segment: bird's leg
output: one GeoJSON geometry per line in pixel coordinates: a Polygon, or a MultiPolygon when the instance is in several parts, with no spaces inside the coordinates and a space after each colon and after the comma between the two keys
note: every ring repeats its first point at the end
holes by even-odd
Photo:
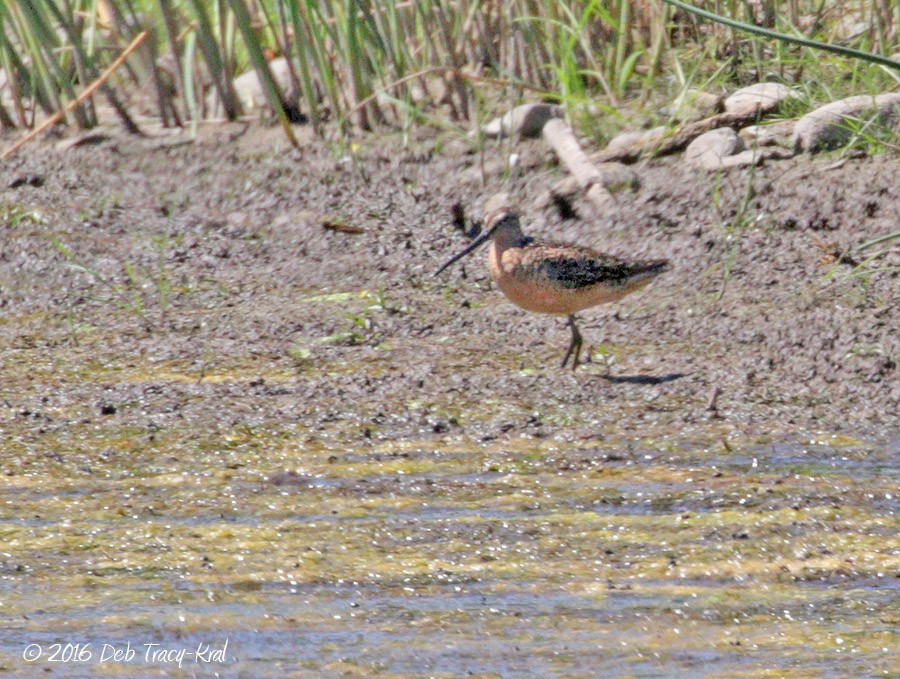
{"type": "Polygon", "coordinates": [[[583,339],[576,325],[574,313],[568,316],[568,325],[571,329],[572,335],[570,344],[560,367],[565,367],[570,357],[574,353],[572,365],[573,372],[577,367],[581,349],[583,343],[583,339]]]}

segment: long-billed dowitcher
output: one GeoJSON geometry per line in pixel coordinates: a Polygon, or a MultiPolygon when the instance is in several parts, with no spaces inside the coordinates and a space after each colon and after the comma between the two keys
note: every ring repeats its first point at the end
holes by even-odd
{"type": "Polygon", "coordinates": [[[490,213],[485,221],[482,233],[467,247],[448,261],[435,272],[435,276],[492,238],[488,261],[491,276],[508,299],[522,308],[533,312],[567,316],[572,335],[570,344],[562,362],[562,368],[573,355],[572,370],[577,366],[583,340],[576,324],[575,313],[591,307],[618,300],[647,284],[651,279],[669,268],[668,259],[632,261],[576,245],[534,240],[522,232],[518,214],[504,206],[490,213]]]}

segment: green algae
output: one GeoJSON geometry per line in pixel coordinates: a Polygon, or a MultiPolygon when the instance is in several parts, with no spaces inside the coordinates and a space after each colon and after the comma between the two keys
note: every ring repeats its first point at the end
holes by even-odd
{"type": "MultiPolygon", "coordinates": [[[[19,571],[8,572],[1,602],[9,615],[32,615],[43,587],[58,593],[52,605],[41,605],[41,625],[99,607],[133,611],[132,628],[159,629],[158,615],[172,607],[266,606],[310,587],[323,599],[352,583],[371,610],[341,621],[341,630],[376,626],[390,637],[413,625],[422,642],[466,629],[503,637],[564,673],[584,666],[584,648],[554,654],[557,635],[570,628],[602,650],[605,643],[616,648],[616,672],[641,674],[646,663],[678,663],[678,654],[714,653],[727,677],[731,653],[762,659],[771,653],[812,676],[848,654],[856,665],[889,670],[895,657],[897,627],[872,621],[898,615],[895,602],[873,609],[867,600],[883,596],[878,585],[900,573],[897,515],[855,500],[845,492],[863,480],[834,472],[813,480],[788,468],[750,474],[694,466],[711,455],[697,450],[687,462],[660,464],[640,457],[575,468],[559,464],[567,456],[592,455],[592,449],[556,440],[549,446],[528,437],[483,443],[460,440],[447,445],[435,440],[385,442],[349,453],[339,445],[308,446],[305,433],[230,431],[200,441],[171,428],[142,454],[139,427],[91,424],[43,440],[45,450],[66,448],[63,462],[33,460],[7,477],[3,518],[20,526],[3,531],[4,559],[19,571]],[[480,608],[428,609],[472,587],[500,613],[485,616],[480,608]],[[820,489],[830,499],[838,488],[842,499],[795,509],[785,504],[820,489]],[[79,469],[83,457],[100,448],[117,453],[90,474],[79,469]],[[150,459],[164,451],[187,457],[189,468],[176,459],[154,467],[150,459]],[[868,579],[872,585],[835,591],[827,583],[868,579]],[[383,618],[387,600],[403,618],[402,628],[383,618]],[[223,466],[229,448],[241,449],[240,468],[223,466]],[[271,477],[287,469],[303,470],[275,484],[271,477]],[[531,601],[518,605],[523,583],[530,583],[531,601]],[[253,442],[278,455],[251,455],[253,442]],[[544,596],[567,601],[544,608],[544,596]],[[530,620],[522,627],[516,611],[530,620]]],[[[359,662],[363,675],[401,676],[355,658],[326,662],[341,644],[322,644],[309,670],[326,671],[359,662]]],[[[209,632],[197,613],[165,627],[181,636],[209,632]]],[[[307,610],[294,623],[323,631],[333,624],[307,610]]],[[[867,478],[866,493],[890,495],[892,481],[867,478]]],[[[249,622],[236,613],[221,629],[239,629],[249,622]]],[[[122,621],[113,616],[99,620],[101,630],[118,626],[122,621]]],[[[69,633],[88,635],[98,620],[89,627],[70,626],[69,633]]],[[[729,676],[767,676],[762,668],[729,676]]],[[[387,659],[401,650],[384,644],[387,659]]]]}

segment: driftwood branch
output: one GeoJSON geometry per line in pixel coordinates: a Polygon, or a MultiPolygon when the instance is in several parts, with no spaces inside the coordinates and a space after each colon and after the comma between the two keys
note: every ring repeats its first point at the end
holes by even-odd
{"type": "Polygon", "coordinates": [[[639,140],[632,144],[621,147],[599,151],[591,156],[591,160],[596,163],[617,161],[631,164],[646,155],[653,157],[664,156],[681,151],[700,135],[717,128],[728,127],[737,130],[759,121],[763,115],[777,108],[779,101],[765,104],[753,103],[734,111],[721,113],[701,120],[686,124],[671,135],[660,139],[639,140]]]}
{"type": "Polygon", "coordinates": [[[612,194],[604,187],[603,173],[582,150],[572,130],[566,122],[558,118],[552,118],[545,123],[542,130],[543,137],[553,148],[557,155],[585,192],[587,196],[597,207],[602,208],[613,199],[612,194]]]}

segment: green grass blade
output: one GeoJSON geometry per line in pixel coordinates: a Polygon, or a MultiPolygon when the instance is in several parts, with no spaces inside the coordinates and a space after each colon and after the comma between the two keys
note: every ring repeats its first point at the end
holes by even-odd
{"type": "Polygon", "coordinates": [[[223,59],[223,55],[215,38],[210,20],[205,8],[203,0],[190,0],[193,11],[197,20],[196,31],[196,38],[201,52],[207,65],[212,81],[225,110],[226,117],[230,120],[235,120],[241,115],[242,109],[234,91],[233,85],[226,69],[223,59]]]}
{"type": "MultiPolygon", "coordinates": [[[[321,133],[321,121],[318,100],[318,94],[311,70],[310,60],[316,58],[310,53],[314,48],[312,44],[312,39],[306,27],[302,23],[299,4],[299,0],[286,0],[290,17],[290,21],[294,32],[293,49],[300,67],[301,79],[301,89],[310,111],[310,118],[315,134],[321,133]]],[[[290,54],[285,55],[290,59],[290,54]]]]}
{"type": "Polygon", "coordinates": [[[672,6],[735,29],[763,36],[768,38],[800,45],[806,47],[830,52],[844,56],[848,56],[868,62],[900,70],[900,62],[882,56],[843,46],[831,44],[796,36],[789,35],[761,27],[730,19],[693,6],[678,0],[662,0],[672,6]]]}
{"type": "Polygon", "coordinates": [[[298,148],[298,144],[291,127],[289,117],[292,113],[285,102],[285,98],[273,79],[258,39],[254,32],[251,19],[243,0],[229,0],[238,27],[243,36],[245,44],[270,106],[279,118],[286,135],[293,146],[298,148]]]}

